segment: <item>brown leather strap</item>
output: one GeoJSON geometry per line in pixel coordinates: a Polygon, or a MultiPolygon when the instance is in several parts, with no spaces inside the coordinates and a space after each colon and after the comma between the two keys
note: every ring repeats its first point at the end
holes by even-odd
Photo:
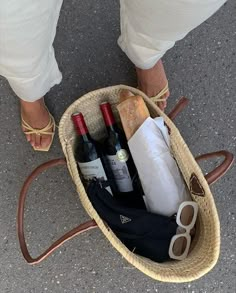
{"type": "Polygon", "coordinates": [[[25,240],[24,231],[24,206],[27,193],[30,185],[35,178],[41,173],[51,167],[62,165],[66,165],[66,159],[56,159],[47,162],[43,164],[38,167],[29,175],[24,184],[21,190],[18,204],[17,221],[17,229],[20,246],[23,255],[26,260],[29,264],[35,264],[40,262],[44,259],[56,249],[68,240],[84,232],[97,227],[96,221],[92,220],[88,221],[82,224],[68,232],[63,236],[56,241],[44,252],[39,256],[35,258],[32,258],[29,253],[25,240]]]}
{"type": "Polygon", "coordinates": [[[183,111],[184,108],[188,105],[189,101],[186,97],[181,97],[180,99],[172,110],[168,115],[168,117],[172,120],[174,120],[179,113],[183,111]]]}
{"type": "Polygon", "coordinates": [[[221,151],[220,151],[204,154],[199,156],[195,158],[197,162],[208,159],[216,157],[224,157],[224,161],[217,167],[206,175],[205,177],[209,185],[214,183],[226,173],[233,163],[234,159],[234,158],[233,154],[227,151],[223,150],[221,151]]]}

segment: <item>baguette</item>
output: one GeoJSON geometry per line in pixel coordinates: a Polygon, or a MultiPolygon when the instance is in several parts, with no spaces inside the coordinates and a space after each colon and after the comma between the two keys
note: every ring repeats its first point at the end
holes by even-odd
{"type": "Polygon", "coordinates": [[[117,105],[117,109],[119,113],[121,121],[127,140],[129,140],[146,119],[150,116],[149,112],[143,99],[141,96],[134,96],[131,92],[127,91],[124,91],[120,93],[120,99],[121,103],[117,105]]]}
{"type": "Polygon", "coordinates": [[[122,89],[119,94],[119,103],[121,103],[131,97],[135,96],[132,92],[126,89],[122,89]]]}

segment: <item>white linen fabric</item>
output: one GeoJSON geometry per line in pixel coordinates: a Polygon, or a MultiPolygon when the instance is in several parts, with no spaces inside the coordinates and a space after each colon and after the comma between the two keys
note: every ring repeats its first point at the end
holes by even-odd
{"type": "Polygon", "coordinates": [[[202,23],[219,9],[227,0],[177,0],[173,1],[161,0],[120,0],[121,8],[121,35],[118,41],[118,43],[122,49],[133,63],[139,68],[146,69],[152,68],[156,63],[170,48],[174,46],[175,42],[183,38],[192,30],[202,23]]]}
{"type": "Polygon", "coordinates": [[[62,76],[58,68],[54,53],[54,49],[52,45],[55,37],[57,24],[63,0],[0,0],[0,74],[6,78],[17,96],[26,101],[32,102],[44,96],[50,89],[54,85],[60,83],[62,76]]]}
{"type": "MultiPolygon", "coordinates": [[[[54,85],[60,83],[62,76],[58,68],[54,53],[53,42],[56,32],[57,23],[61,7],[63,0],[0,0],[0,75],[4,76],[9,82],[18,97],[24,100],[32,102],[44,96],[50,89],[54,85]]],[[[181,39],[191,30],[211,16],[226,0],[177,0],[173,1],[159,0],[120,0],[121,8],[121,35],[118,42],[121,48],[135,65],[143,69],[147,69],[153,67],[158,60],[164,55],[167,50],[174,46],[175,42],[181,39]]]]}
{"type": "Polygon", "coordinates": [[[191,201],[191,197],[187,189],[186,185],[180,172],[176,162],[172,156],[169,148],[170,144],[168,130],[164,123],[164,119],[160,117],[153,119],[149,117],[145,121],[135,133],[128,142],[129,147],[138,172],[144,193],[144,200],[148,211],[167,216],[171,216],[177,213],[180,205],[183,201],[191,201]]]}

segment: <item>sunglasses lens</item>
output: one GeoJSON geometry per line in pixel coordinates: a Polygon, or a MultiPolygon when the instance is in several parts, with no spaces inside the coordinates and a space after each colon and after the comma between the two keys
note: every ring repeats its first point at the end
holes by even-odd
{"type": "Polygon", "coordinates": [[[185,206],[182,210],[180,217],[180,220],[182,224],[182,225],[186,226],[190,225],[193,219],[194,215],[194,210],[193,206],[189,205],[185,206]]]}
{"type": "Polygon", "coordinates": [[[180,256],[185,252],[187,245],[187,241],[186,237],[181,236],[179,237],[175,240],[175,241],[173,245],[173,254],[176,256],[180,256]]]}

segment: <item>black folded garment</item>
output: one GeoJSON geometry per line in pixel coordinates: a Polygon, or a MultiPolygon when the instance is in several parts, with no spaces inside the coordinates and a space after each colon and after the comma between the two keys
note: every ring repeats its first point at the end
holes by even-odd
{"type": "Polygon", "coordinates": [[[168,252],[171,239],[176,233],[177,224],[174,218],[151,213],[143,209],[131,208],[124,205],[116,199],[105,189],[106,185],[106,182],[100,182],[97,180],[93,180],[88,184],[87,193],[89,198],[93,206],[100,216],[109,226],[116,235],[124,244],[130,250],[140,255],[155,261],[160,262],[168,260],[169,256],[168,252]]]}

